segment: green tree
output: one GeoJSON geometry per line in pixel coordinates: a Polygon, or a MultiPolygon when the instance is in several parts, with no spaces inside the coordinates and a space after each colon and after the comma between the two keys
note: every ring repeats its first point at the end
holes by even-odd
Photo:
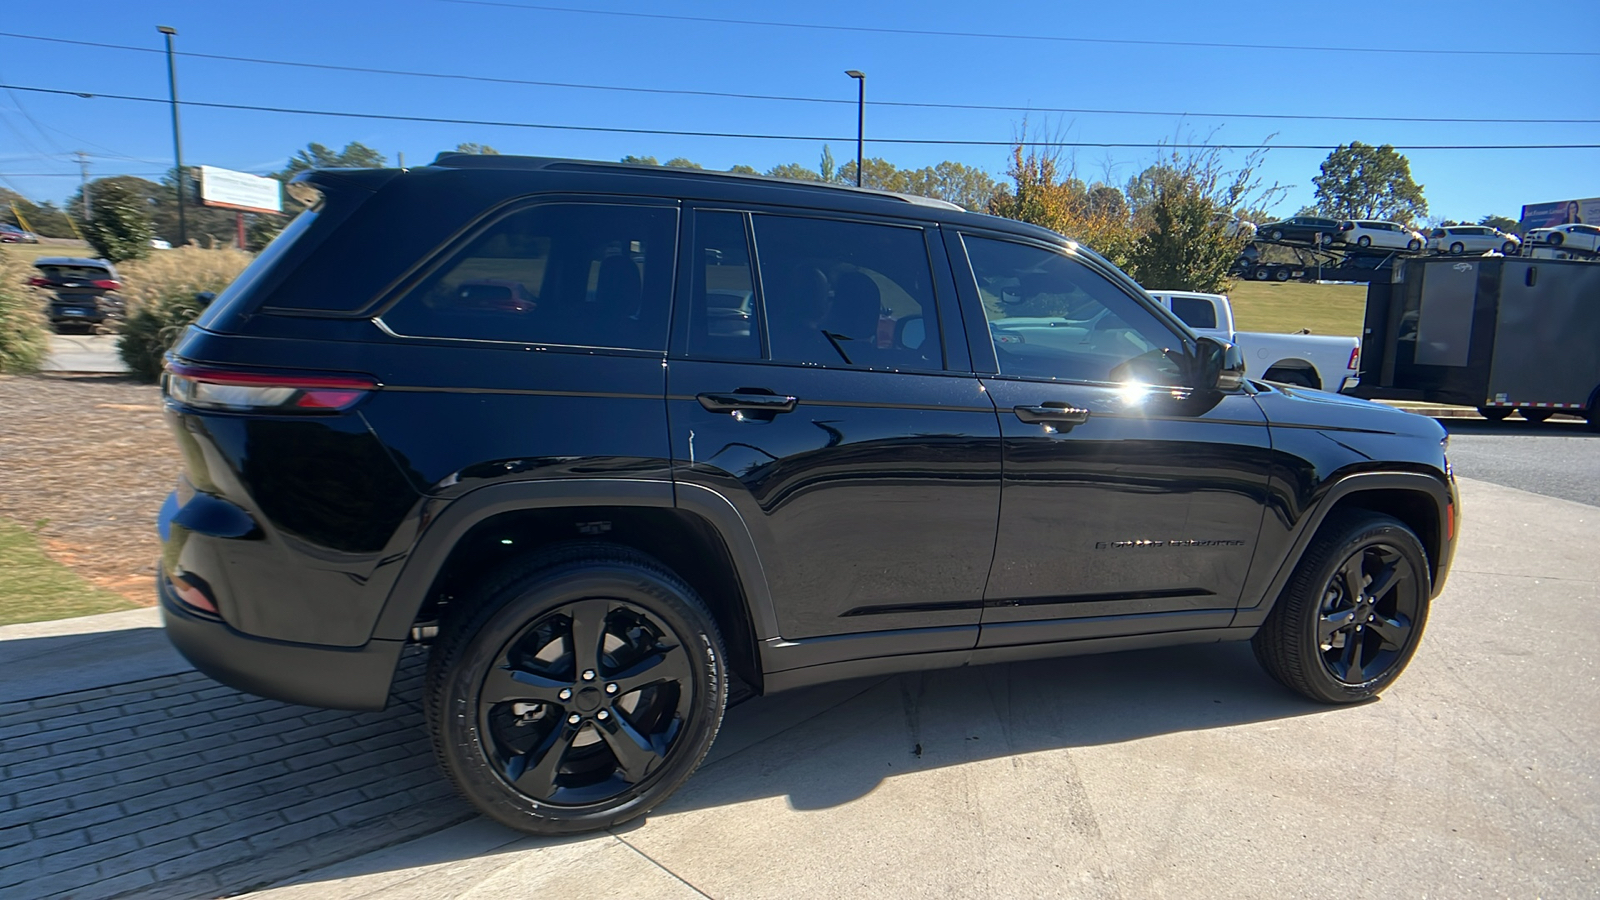
{"type": "Polygon", "coordinates": [[[1090,212],[1109,216],[1115,218],[1126,218],[1129,214],[1128,204],[1123,192],[1114,186],[1102,183],[1096,183],[1086,192],[1086,201],[1090,212]]]}
{"type": "Polygon", "coordinates": [[[688,159],[683,157],[677,157],[668,160],[664,165],[667,167],[675,168],[694,169],[698,170],[703,169],[703,166],[688,159]]]}
{"type": "Polygon", "coordinates": [[[1317,206],[1331,218],[1382,219],[1408,223],[1426,216],[1428,209],[1422,187],[1413,180],[1408,159],[1388,144],[1377,146],[1354,142],[1348,145],[1341,145],[1320,165],[1321,174],[1313,178],[1317,206]]]}
{"type": "Polygon", "coordinates": [[[1152,289],[1223,292],[1231,281],[1231,270],[1248,240],[1243,234],[1227,235],[1226,228],[1237,208],[1264,205],[1265,195],[1277,192],[1276,186],[1263,192],[1254,170],[1261,156],[1253,153],[1239,170],[1228,171],[1222,166],[1218,151],[1209,148],[1180,154],[1176,152],[1145,172],[1152,176],[1141,184],[1151,189],[1136,212],[1140,234],[1128,254],[1126,269],[1137,281],[1152,289]]]}
{"type": "Polygon", "coordinates": [[[834,182],[838,173],[836,162],[831,152],[831,148],[825,142],[819,163],[819,173],[823,182],[834,182]]]}
{"type": "Polygon", "coordinates": [[[290,158],[286,167],[281,174],[291,177],[301,171],[317,168],[381,168],[387,164],[386,157],[379,152],[358,142],[350,142],[338,153],[319,143],[311,142],[305,149],[298,151],[290,158]]]}
{"type": "Polygon", "coordinates": [[[84,228],[85,237],[100,256],[113,262],[121,262],[148,256],[153,235],[149,198],[145,193],[117,179],[103,179],[96,183],[91,214],[84,228]]]}
{"type": "Polygon", "coordinates": [[[999,183],[984,170],[951,161],[945,161],[936,165],[913,170],[901,170],[894,189],[901,192],[944,200],[974,211],[985,210],[999,188],[999,183]]]}
{"type": "Polygon", "coordinates": [[[1084,186],[1060,160],[1059,151],[1028,146],[1020,141],[1013,146],[1011,162],[1007,173],[1013,184],[999,187],[986,208],[990,214],[1016,219],[1051,229],[1086,245],[1119,266],[1125,265],[1138,237],[1127,215],[1092,209],[1084,186]]]}
{"type": "Polygon", "coordinates": [[[640,156],[628,155],[621,158],[622,163],[630,164],[656,166],[660,164],[657,158],[653,156],[640,156]]]}
{"type": "Polygon", "coordinates": [[[37,205],[15,191],[0,187],[0,222],[13,225],[47,237],[69,238],[76,237],[64,212],[48,201],[37,205]]]}
{"type": "Polygon", "coordinates": [[[735,174],[754,175],[758,175],[761,173],[752,166],[742,164],[738,164],[731,167],[728,171],[735,174]]]}
{"type": "Polygon", "coordinates": [[[1478,220],[1477,224],[1494,228],[1504,232],[1512,233],[1518,231],[1519,224],[1518,220],[1503,216],[1493,215],[1487,215],[1478,220]]]}
{"type": "Polygon", "coordinates": [[[818,172],[797,163],[787,163],[770,168],[765,174],[770,177],[780,178],[799,181],[821,181],[820,176],[818,172]]]}
{"type": "Polygon", "coordinates": [[[475,143],[464,143],[457,144],[454,152],[478,155],[500,155],[500,151],[488,145],[475,143]]]}

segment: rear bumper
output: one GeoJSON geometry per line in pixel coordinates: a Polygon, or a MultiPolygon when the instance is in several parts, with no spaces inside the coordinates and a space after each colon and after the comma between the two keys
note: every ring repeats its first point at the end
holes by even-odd
{"type": "Polygon", "coordinates": [[[261,697],[317,707],[358,710],[376,710],[385,707],[393,677],[405,642],[374,639],[361,647],[343,648],[277,641],[242,634],[221,621],[190,610],[175,596],[165,571],[158,573],[157,585],[164,626],[170,642],[196,669],[223,684],[261,697]]]}

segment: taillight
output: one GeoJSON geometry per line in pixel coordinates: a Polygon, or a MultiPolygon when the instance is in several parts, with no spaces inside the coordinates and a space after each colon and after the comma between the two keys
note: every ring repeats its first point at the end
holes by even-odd
{"type": "Polygon", "coordinates": [[[1347,367],[1349,370],[1353,371],[1357,370],[1358,366],[1360,350],[1359,345],[1358,347],[1353,348],[1350,355],[1347,367]]]}
{"type": "Polygon", "coordinates": [[[97,280],[92,282],[92,286],[99,289],[110,291],[120,290],[121,286],[118,281],[107,279],[97,280]]]}
{"type": "Polygon", "coordinates": [[[28,284],[31,286],[42,287],[49,286],[51,282],[48,278],[41,276],[35,276],[29,280],[28,284]]]}
{"type": "Polygon", "coordinates": [[[283,373],[238,370],[169,362],[163,379],[166,396],[181,404],[205,408],[241,411],[259,411],[279,413],[302,413],[340,411],[351,408],[368,393],[379,388],[378,382],[368,376],[283,373]]]}

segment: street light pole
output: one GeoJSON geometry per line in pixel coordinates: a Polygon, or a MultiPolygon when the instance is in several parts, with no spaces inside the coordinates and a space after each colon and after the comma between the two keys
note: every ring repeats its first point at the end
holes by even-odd
{"type": "Polygon", "coordinates": [[[858,70],[847,70],[845,74],[858,81],[858,129],[856,182],[858,187],[862,186],[863,170],[864,110],[865,74],[858,70]]]}
{"type": "Polygon", "coordinates": [[[167,65],[169,72],[169,92],[176,164],[176,179],[179,238],[178,246],[182,247],[187,245],[184,187],[185,178],[182,154],[181,136],[173,46],[173,38],[177,33],[175,29],[169,26],[158,26],[158,31],[165,36],[167,65]]]}

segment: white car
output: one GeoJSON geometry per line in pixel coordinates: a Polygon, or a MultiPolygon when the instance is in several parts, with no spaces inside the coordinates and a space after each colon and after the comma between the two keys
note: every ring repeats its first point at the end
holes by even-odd
{"type": "Polygon", "coordinates": [[[1510,256],[1518,253],[1522,243],[1520,238],[1489,226],[1479,225],[1456,225],[1433,228],[1425,247],[1430,251],[1454,255],[1479,254],[1494,251],[1510,256]]]}
{"type": "Polygon", "coordinates": [[[1347,220],[1341,222],[1335,241],[1364,248],[1372,247],[1385,249],[1418,251],[1424,247],[1425,239],[1422,234],[1397,223],[1378,220],[1347,220]]]}
{"type": "Polygon", "coordinates": [[[1246,359],[1247,373],[1263,380],[1326,391],[1343,391],[1358,383],[1359,342],[1358,338],[1301,334],[1235,333],[1231,303],[1226,295],[1176,291],[1149,291],[1150,296],[1171,311],[1198,335],[1217,337],[1235,344],[1246,359]]]}
{"type": "Polygon", "coordinates": [[[1557,248],[1568,251],[1574,250],[1592,253],[1600,252],[1600,227],[1588,224],[1572,223],[1547,228],[1535,229],[1527,233],[1526,244],[1530,250],[1541,250],[1549,248],[1557,248]]]}

